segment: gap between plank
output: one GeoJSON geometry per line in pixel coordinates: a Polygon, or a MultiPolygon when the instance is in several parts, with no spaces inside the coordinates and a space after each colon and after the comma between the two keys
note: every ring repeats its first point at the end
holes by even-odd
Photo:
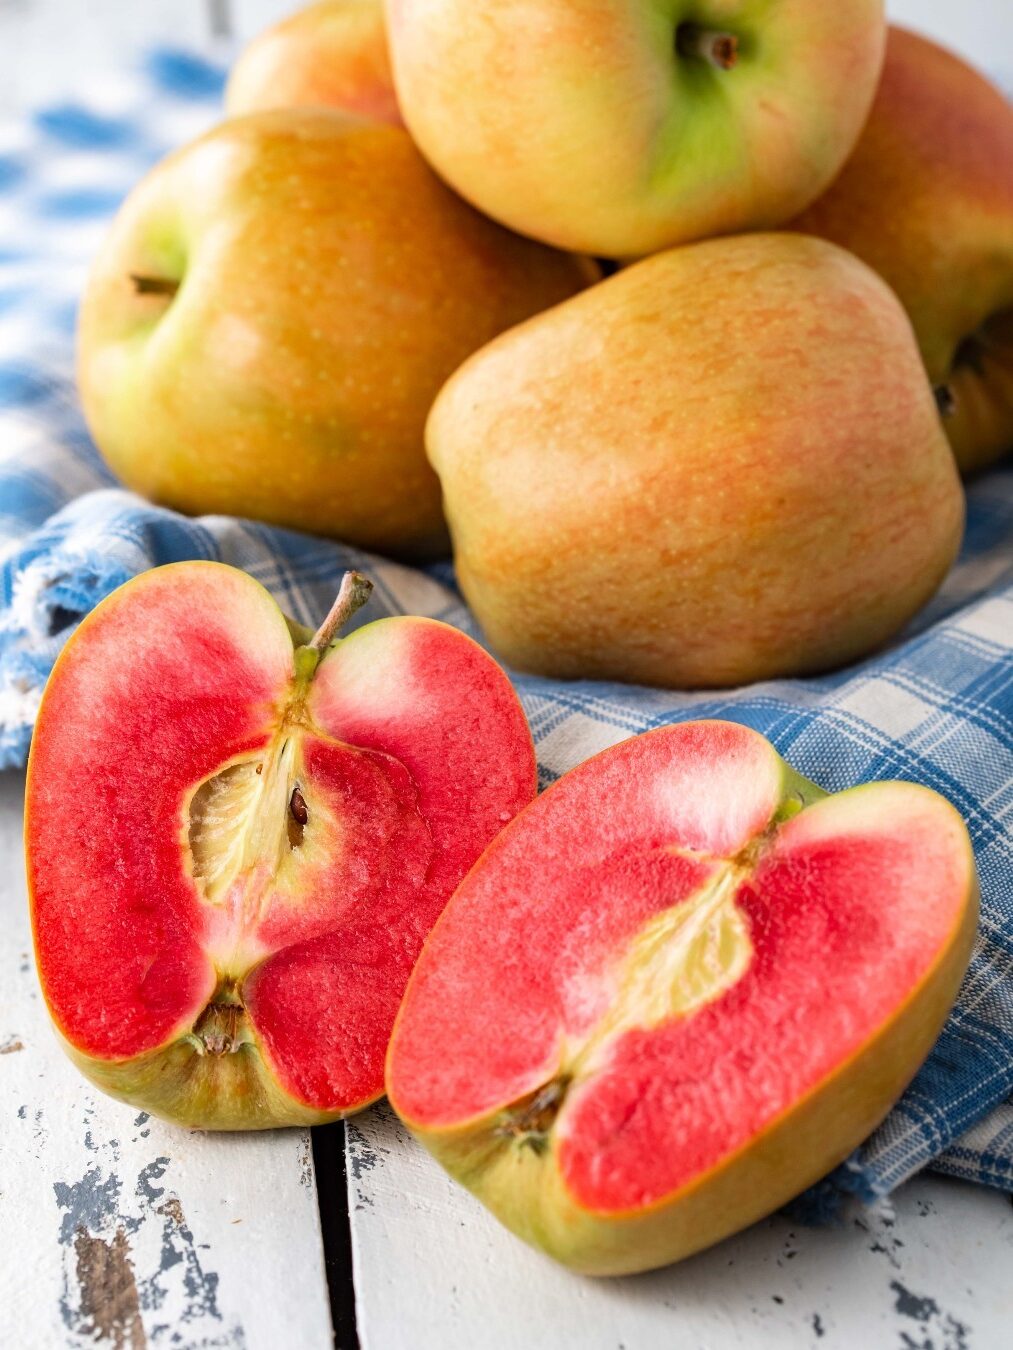
{"type": "Polygon", "coordinates": [[[341,1121],[332,1125],[313,1127],[310,1132],[334,1338],[335,1350],[359,1350],[356,1318],[351,1237],[346,1168],[346,1123],[341,1121]]]}

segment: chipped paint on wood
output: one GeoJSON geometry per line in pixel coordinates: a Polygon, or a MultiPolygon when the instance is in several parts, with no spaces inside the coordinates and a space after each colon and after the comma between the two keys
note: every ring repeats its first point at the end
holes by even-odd
{"type": "Polygon", "coordinates": [[[129,1245],[124,1227],[118,1227],[111,1241],[89,1235],[84,1228],[79,1228],[74,1239],[77,1281],[79,1287],[81,1321],[78,1326],[68,1328],[90,1336],[98,1342],[107,1342],[116,1350],[144,1350],[146,1344],[129,1245]]]}
{"type": "Polygon", "coordinates": [[[969,1350],[969,1326],[941,1308],[936,1299],[926,1294],[916,1295],[898,1280],[892,1280],[890,1286],[895,1295],[894,1308],[901,1317],[909,1319],[916,1324],[913,1334],[908,1337],[908,1343],[920,1346],[932,1346],[942,1350],[969,1350]]]}
{"type": "Polygon", "coordinates": [[[385,1103],[348,1123],[348,1180],[361,1350],[431,1350],[478,1345],[484,1350],[527,1350],[547,1343],[546,1328],[557,1350],[665,1350],[674,1345],[722,1350],[853,1350],[858,1346],[903,1350],[974,1350],[1008,1343],[1008,1262],[1013,1240],[1013,1210],[1002,1194],[935,1177],[920,1177],[900,1190],[891,1203],[853,1213],[839,1228],[807,1229],[778,1215],[676,1267],[626,1279],[594,1281],[572,1275],[517,1241],[418,1148],[385,1103]]]}
{"type": "Polygon", "coordinates": [[[253,1135],[212,1135],[172,1127],[98,1094],[64,1057],[50,1029],[31,961],[20,851],[20,777],[0,774],[0,1027],[15,1028],[21,1049],[0,1058],[0,1345],[26,1350],[53,1346],[81,1350],[265,1350],[291,1345],[303,1350],[330,1350],[332,1339],[311,1153],[305,1130],[253,1135]]]}

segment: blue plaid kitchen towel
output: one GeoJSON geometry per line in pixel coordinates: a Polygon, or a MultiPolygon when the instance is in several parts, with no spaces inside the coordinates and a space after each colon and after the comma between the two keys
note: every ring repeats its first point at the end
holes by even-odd
{"type": "MultiPolygon", "coordinates": [[[[364,567],[378,584],[370,615],[410,612],[434,616],[475,632],[446,564],[418,571],[317,539],[223,517],[192,520],[145,503],[117,487],[89,441],[75,397],[72,368],[74,309],[89,259],[117,203],[155,159],[220,117],[221,71],[190,55],[160,49],[139,71],[0,131],[0,766],[23,763],[42,686],[58,650],[80,617],[120,583],[151,565],[187,558],[216,558],[245,568],[269,588],[292,616],[312,624],[326,611],[343,568],[364,567]]],[[[1013,467],[991,471],[970,486],[968,535],[961,559],[935,600],[891,650],[825,678],[772,682],[720,694],[681,694],[613,684],[516,679],[535,737],[543,785],[598,750],[642,730],[689,717],[726,717],[763,732],[799,770],[832,791],[866,780],[900,777],[928,784],[950,799],[966,819],[974,841],[984,896],[980,935],[958,1005],[930,1059],[886,1122],[856,1155],[808,1198],[816,1216],[844,1193],[874,1200],[926,1165],[993,1186],[1013,1188],[1013,517],[1013,467]]]]}

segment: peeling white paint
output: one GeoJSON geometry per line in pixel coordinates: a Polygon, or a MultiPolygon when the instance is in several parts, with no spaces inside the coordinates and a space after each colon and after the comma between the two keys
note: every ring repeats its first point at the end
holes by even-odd
{"type": "Polygon", "coordinates": [[[58,1046],[38,991],[30,943],[21,851],[22,774],[0,775],[0,1052],[0,1136],[0,1344],[21,1350],[98,1347],[102,1350],[225,1350],[330,1350],[332,1336],[311,1153],[307,1131],[217,1135],[177,1129],[102,1096],[83,1079],[58,1046]]]}

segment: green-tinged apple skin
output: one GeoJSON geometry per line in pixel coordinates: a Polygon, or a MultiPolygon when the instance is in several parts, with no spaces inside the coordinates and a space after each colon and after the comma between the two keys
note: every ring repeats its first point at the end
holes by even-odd
{"type": "Polygon", "coordinates": [[[395,93],[387,46],[382,0],[319,0],[264,31],[243,50],[231,72],[226,91],[226,110],[231,116],[284,107],[331,107],[395,125],[402,124],[395,93]]]}
{"type": "Polygon", "coordinates": [[[909,313],[931,381],[939,388],[947,433],[962,471],[978,470],[1013,448],[1013,107],[999,90],[954,54],[911,32],[890,28],[882,79],[864,132],[838,179],[791,227],[830,239],[861,257],[891,285],[909,313]]]}
{"type": "Polygon", "coordinates": [[[517,668],[556,677],[617,679],[667,687],[725,686],[827,670],[871,652],[893,635],[934,593],[957,552],[963,525],[963,492],[907,317],[888,286],[861,261],[825,241],[794,234],[755,234],[685,246],[634,264],[590,291],[503,335],[463,365],[442,391],[429,417],[426,445],[442,485],[460,585],[494,648],[517,668]]]}
{"type": "Polygon", "coordinates": [[[269,593],[248,575],[218,563],[186,562],[146,571],[104,600],[68,639],[47,685],[33,737],[26,790],[26,866],[37,963],[46,1004],[69,1056],[93,1083],[120,1100],[179,1124],[202,1129],[253,1129],[319,1123],[359,1110],[382,1094],[385,1050],[405,983],[426,934],[460,879],[500,828],[536,794],[535,756],[525,717],[508,679],[481,647],[450,626],[417,617],[380,619],[340,638],[338,628],[368,596],[368,581],[351,573],[317,635],[286,619],[269,593]]]}
{"type": "Polygon", "coordinates": [[[461,883],[430,935],[405,992],[389,1047],[385,1082],[392,1106],[420,1141],[515,1234],[569,1267],[591,1275],[623,1275],[677,1261],[771,1213],[846,1158],[875,1128],[915,1073],[941,1030],[968,964],[976,931],[978,887],[970,838],[954,807],[930,789],[907,782],[873,782],[830,796],[792,770],[757,732],[728,722],[701,721],[660,728],[607,749],[564,775],[501,832],[461,883]]]}
{"type": "Polygon", "coordinates": [[[447,547],[438,484],[426,462],[422,441],[426,414],[440,386],[468,354],[511,325],[575,293],[598,276],[595,264],[523,240],[478,214],[437,180],[403,130],[332,111],[290,109],[234,118],[165,160],[128,197],[93,265],[80,315],[77,375],[88,424],[103,456],[128,486],[156,501],[191,514],[227,513],[330,536],[379,552],[415,557],[436,556],[447,547]]]}
{"type": "Polygon", "coordinates": [[[855,144],[873,97],[881,64],[885,30],[882,0],[775,0],[662,0],[385,0],[391,56],[401,114],[423,152],[451,185],[498,221],[557,246],[613,258],[643,255],[687,240],[779,225],[799,212],[830,183],[855,144]]]}

